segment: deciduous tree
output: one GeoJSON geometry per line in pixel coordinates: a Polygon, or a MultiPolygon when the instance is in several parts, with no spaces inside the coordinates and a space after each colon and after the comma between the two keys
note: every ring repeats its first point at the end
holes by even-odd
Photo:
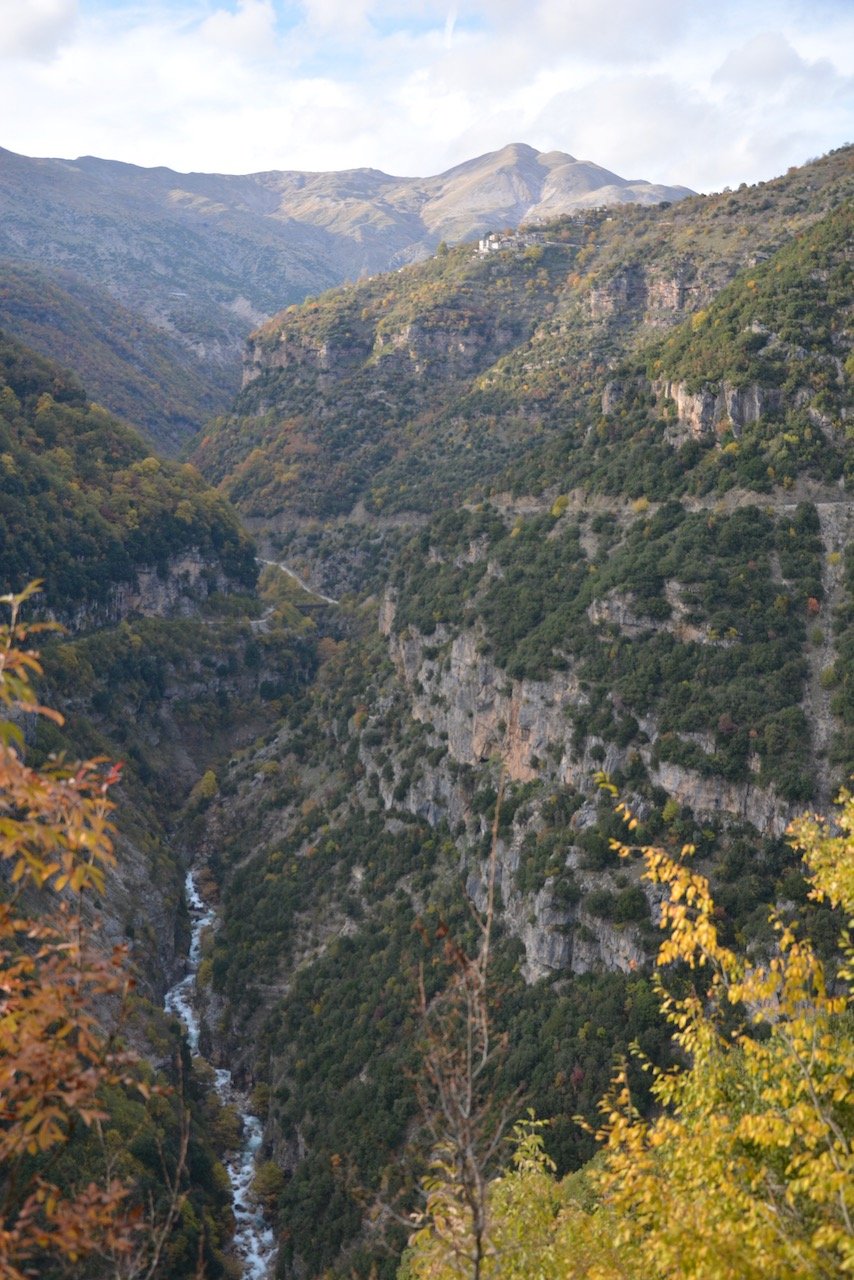
{"type": "Polygon", "coordinates": [[[14,1280],[37,1274],[83,1273],[91,1262],[109,1260],[112,1273],[121,1274],[123,1261],[138,1257],[136,1213],[131,1208],[127,1189],[105,1164],[102,1178],[60,1185],[54,1176],[58,1158],[79,1131],[96,1129],[104,1118],[103,1089],[117,1083],[144,1090],[142,1082],[130,1076],[131,1059],[101,1027],[96,1009],[120,1009],[129,984],[121,948],[107,954],[93,946],[80,909],[87,890],[103,892],[105,875],[113,863],[109,791],[119,772],[98,759],[73,766],[58,760],[36,770],[26,763],[24,728],[33,717],[45,716],[61,723],[58,713],[37,704],[31,682],[41,671],[31,638],[49,624],[25,625],[19,612],[33,587],[18,595],[2,597],[12,614],[9,624],[0,627],[0,856],[4,881],[0,911],[0,1278],[14,1280]]]}
{"type": "MultiPolygon", "coordinates": [[[[793,924],[775,916],[776,947],[764,964],[723,945],[708,881],[692,867],[690,845],[678,857],[653,846],[641,849],[647,879],[662,890],[661,925],[668,932],[657,957],[660,973],[689,975],[675,995],[659,980],[660,1000],[671,1024],[681,1066],[652,1072],[657,1114],[650,1120],[636,1112],[622,1071],[602,1104],[601,1153],[585,1172],[557,1182],[536,1127],[518,1129],[516,1163],[488,1188],[488,1229],[482,1277],[536,1276],[544,1280],[815,1280],[854,1274],[854,1038],[849,1008],[853,949],[848,934],[842,937],[840,971],[829,977],[814,950],[793,924]]],[[[792,825],[791,840],[803,853],[813,896],[854,916],[854,799],[846,793],[834,825],[813,816],[792,825]]],[[[458,1275],[459,1249],[436,1234],[415,1235],[401,1274],[421,1280],[450,1280],[458,1275]]]]}

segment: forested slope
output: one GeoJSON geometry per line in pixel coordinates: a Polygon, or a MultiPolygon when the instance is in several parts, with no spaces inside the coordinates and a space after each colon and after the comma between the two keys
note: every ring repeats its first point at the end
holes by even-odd
{"type": "MultiPolygon", "coordinates": [[[[83,896],[85,928],[107,954],[116,943],[128,944],[130,974],[137,985],[120,1032],[144,1056],[147,1079],[169,1089],[148,1106],[120,1087],[107,1092],[109,1160],[133,1186],[139,1213],[165,1215],[171,1179],[180,1168],[184,1108],[192,1111],[192,1126],[181,1181],[187,1200],[163,1247],[162,1264],[174,1278],[196,1274],[201,1259],[210,1277],[231,1275],[226,1257],[233,1224],[223,1156],[241,1142],[236,1115],[220,1105],[205,1073],[192,1069],[179,1024],[162,1013],[163,994],[180,972],[189,933],[183,891],[187,862],[179,825],[192,822],[205,802],[204,772],[279,718],[279,700],[309,683],[316,665],[313,621],[294,607],[278,583],[267,603],[257,595],[255,549],[226,502],[206,485],[194,468],[156,458],[133,430],[90,402],[78,378],[4,335],[0,340],[0,571],[4,593],[41,577],[45,588],[25,605],[25,617],[58,617],[69,629],[59,636],[43,635],[39,698],[62,712],[63,722],[23,716],[25,761],[32,768],[92,757],[120,761],[120,782],[114,786],[117,865],[101,891],[83,896]]],[[[105,1147],[82,1125],[51,1158],[51,1174],[64,1188],[104,1177],[105,1147]]],[[[113,1006],[103,1001],[98,1012],[109,1021],[113,1006]]],[[[21,814],[3,810],[12,830],[21,814]]],[[[29,909],[46,909],[34,895],[29,909]]]]}
{"type": "MultiPolygon", "coordinates": [[[[495,483],[512,460],[516,485],[533,492],[534,478],[515,463],[530,455],[538,486],[567,483],[559,459],[568,449],[585,449],[581,468],[571,459],[572,478],[584,479],[599,451],[588,435],[602,416],[602,397],[614,403],[614,370],[657,335],[701,314],[738,274],[751,300],[743,314],[768,330],[764,344],[759,328],[738,339],[740,362],[712,331],[693,346],[701,363],[709,356],[709,383],[730,371],[741,380],[748,351],[766,350],[778,316],[758,312],[779,307],[785,292],[829,357],[826,308],[836,304],[813,293],[793,299],[787,282],[812,268],[797,237],[831,215],[813,246],[838,293],[845,288],[846,218],[839,209],[853,192],[851,151],[843,150],[774,181],[720,196],[690,198],[670,207],[591,210],[509,239],[493,254],[466,245],[401,272],[340,290],[274,317],[249,342],[243,392],[232,415],[212,425],[195,458],[248,515],[292,529],[300,517],[328,518],[364,508],[378,516],[423,512],[495,483]],[[788,255],[770,267],[769,258],[789,244],[788,255]]],[[[730,327],[739,324],[738,307],[731,301],[730,327]]],[[[780,370],[786,348],[772,344],[780,370]]],[[[679,381],[675,347],[671,381],[679,381]]],[[[660,472],[661,455],[652,450],[653,467],[660,472]]],[[[799,358],[790,346],[791,376],[799,358]]]]}
{"type": "MultiPolygon", "coordinates": [[[[429,1142],[417,1100],[424,1067],[419,999],[433,1006],[463,952],[476,949],[493,853],[496,884],[489,1004],[501,1051],[492,1080],[495,1102],[551,1120],[545,1142],[561,1173],[583,1166],[596,1146],[574,1115],[593,1121],[616,1062],[635,1040],[653,1064],[669,1067],[674,1053],[650,975],[662,898],[635,855],[620,861],[611,845],[625,830],[598,778],[604,772],[638,818],[637,841],[696,848],[697,866],[711,877],[721,944],[773,952],[768,907],[800,912],[820,954],[832,958],[838,929],[829,908],[809,899],[801,864],[783,834],[799,807],[825,804],[854,766],[854,561],[851,549],[851,149],[845,149],[761,186],[661,207],[588,210],[479,249],[471,244],[288,309],[253,335],[235,412],[212,421],[189,467],[156,459],[131,430],[91,403],[75,378],[6,338],[0,348],[0,551],[5,586],[45,577],[44,605],[74,628],[45,651],[47,690],[69,715],[64,729],[43,728],[30,745],[34,755],[100,753],[127,760],[118,818],[124,877],[104,906],[111,934],[129,936],[144,985],[138,1013],[155,1060],[177,1042],[155,1010],[184,936],[179,882],[189,858],[222,919],[203,944],[204,1050],[248,1086],[265,1131],[257,1186],[279,1232],[279,1277],[395,1275],[404,1235],[389,1206],[408,1212],[429,1142]],[[301,572],[324,596],[303,589],[272,562],[256,587],[255,552],[228,500],[252,528],[264,557],[301,572]]],[[[210,1275],[223,1275],[225,1234],[198,1225],[222,1198],[214,1167],[201,1158],[195,1217],[181,1224],[175,1275],[192,1271],[191,1252],[202,1238],[210,1275]]],[[[649,1105],[649,1076],[632,1060],[628,1078],[641,1111],[649,1105]]],[[[217,1115],[200,1119],[205,1135],[230,1123],[217,1115]]]]}
{"type": "Polygon", "coordinates": [[[157,451],[174,456],[199,430],[206,419],[225,408],[236,389],[230,376],[202,367],[197,357],[175,335],[156,328],[140,315],[121,305],[105,290],[63,269],[44,270],[8,260],[0,262],[0,328],[38,353],[76,371],[94,400],[144,433],[157,451]]]}
{"type": "MultiPolygon", "coordinates": [[[[638,817],[637,840],[696,846],[699,867],[711,875],[722,939],[761,950],[773,945],[767,909],[802,904],[819,951],[832,953],[837,930],[828,910],[807,902],[802,870],[783,833],[800,806],[826,803],[852,768],[850,413],[852,152],[848,148],[761,186],[657,209],[593,212],[538,229],[484,255],[469,246],[286,311],[254,335],[236,413],[212,424],[195,460],[246,515],[260,540],[334,597],[337,632],[320,643],[318,677],[272,733],[233,759],[195,837],[222,890],[223,918],[205,973],[212,1010],[231,1008],[225,1041],[262,1083],[255,1095],[265,1121],[267,1193],[282,1232],[280,1275],[368,1274],[407,1137],[418,1147],[417,1109],[407,1072],[418,1074],[416,1002],[420,961],[431,997],[445,981],[443,938],[474,945],[467,899],[482,909],[498,794],[498,907],[493,1018],[509,1044],[500,1080],[553,1122],[544,1139],[561,1170],[578,1167],[593,1147],[569,1117],[594,1112],[616,1057],[634,1037],[654,1061],[667,1062],[669,1041],[649,979],[660,902],[633,859],[619,863],[610,844],[624,829],[595,778],[604,769],[638,817]]],[[[644,1106],[643,1072],[631,1084],[644,1106]]]]}
{"type": "Polygon", "coordinates": [[[67,616],[76,609],[118,609],[118,588],[138,589],[141,570],[168,577],[170,563],[190,554],[203,566],[207,561],[214,581],[219,574],[236,584],[253,585],[256,573],[251,545],[225,502],[212,493],[192,467],[158,460],[135,432],[89,401],[77,378],[5,336],[0,345],[0,445],[2,449],[0,548],[3,589],[19,590],[32,578],[43,577],[45,602],[67,616]]]}

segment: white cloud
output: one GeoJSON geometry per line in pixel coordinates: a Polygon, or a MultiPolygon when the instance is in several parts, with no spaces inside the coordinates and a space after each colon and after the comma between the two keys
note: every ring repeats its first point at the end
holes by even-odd
{"type": "MultiPolygon", "coordinates": [[[[690,7],[682,0],[557,0],[540,0],[534,19],[534,27],[545,50],[559,50],[561,54],[583,54],[598,60],[636,61],[656,53],[678,39],[687,22],[690,7]]],[[[525,25],[531,30],[530,20],[525,25]]]]}
{"type": "Polygon", "coordinates": [[[233,13],[219,8],[202,22],[199,28],[199,34],[202,39],[219,50],[244,55],[267,55],[274,49],[277,42],[275,10],[271,0],[239,0],[237,11],[233,13]]]}
{"type": "Polygon", "coordinates": [[[729,52],[721,65],[714,73],[712,79],[739,88],[760,86],[765,89],[778,87],[782,81],[799,76],[809,69],[806,61],[798,55],[788,40],[778,31],[767,31],[757,34],[745,43],[729,52]]]}
{"type": "Polygon", "coordinates": [[[5,58],[0,85],[0,116],[7,125],[2,145],[30,154],[76,155],[84,152],[183,169],[241,172],[265,168],[339,168],[369,165],[400,173],[432,173],[512,140],[571,152],[627,175],[707,188],[763,177],[854,137],[854,8],[840,0],[787,0],[784,12],[778,0],[718,0],[714,7],[667,0],[384,0],[135,0],[80,0],[79,8],[67,0],[0,0],[5,58]]]}
{"type": "Polygon", "coordinates": [[[337,36],[350,36],[354,33],[364,33],[367,29],[369,12],[374,8],[371,0],[302,0],[308,26],[320,32],[337,36]]]}
{"type": "Polygon", "coordinates": [[[784,110],[791,115],[811,116],[821,104],[843,103],[854,104],[854,71],[846,74],[839,71],[828,56],[812,60],[801,56],[780,31],[760,33],[744,44],[730,51],[712,77],[712,85],[723,87],[741,99],[755,99],[760,93],[765,104],[784,110]]]}
{"type": "Polygon", "coordinates": [[[78,16],[78,0],[0,0],[0,57],[7,57],[43,59],[50,58],[61,44],[70,37],[78,16]]]}
{"type": "Polygon", "coordinates": [[[628,178],[696,185],[699,171],[695,162],[696,140],[701,137],[713,153],[720,147],[720,120],[714,108],[699,94],[663,74],[630,74],[601,78],[551,97],[532,126],[541,146],[554,146],[561,135],[573,137],[573,154],[580,159],[594,161],[628,178]]]}

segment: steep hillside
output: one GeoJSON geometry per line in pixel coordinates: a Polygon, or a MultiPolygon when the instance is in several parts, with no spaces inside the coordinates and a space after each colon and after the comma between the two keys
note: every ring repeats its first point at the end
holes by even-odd
{"type": "MultiPolygon", "coordinates": [[[[724,323],[697,341],[700,360],[708,347],[712,383],[727,360],[742,399],[730,399],[738,425],[772,406],[778,389],[769,385],[763,404],[752,399],[742,365],[750,350],[772,357],[771,335],[795,305],[787,280],[810,267],[806,255],[815,251],[836,290],[833,303],[821,301],[819,276],[812,278],[807,325],[824,317],[810,342],[825,351],[825,381],[847,338],[827,332],[827,309],[845,296],[847,215],[842,208],[854,185],[851,149],[845,149],[773,182],[722,196],[688,199],[668,209],[628,209],[580,214],[539,231],[507,238],[493,253],[463,247],[397,274],[348,287],[282,313],[252,336],[237,412],[212,424],[194,457],[259,529],[287,532],[296,554],[316,558],[316,551],[292,541],[306,520],[336,518],[349,526],[336,540],[329,538],[328,585],[342,589],[350,541],[360,540],[364,515],[410,521],[476,490],[484,494],[513,461],[513,483],[522,493],[552,484],[571,489],[605,465],[619,468],[617,488],[628,478],[633,497],[644,493],[644,471],[622,437],[611,450],[602,419],[637,393],[666,395],[664,357],[645,344],[688,320],[701,325],[707,308],[740,272],[724,323]],[[796,237],[829,217],[808,249],[796,237]],[[742,312],[757,329],[746,336],[731,332],[742,312]],[[724,331],[741,352],[741,366],[722,350],[724,331]],[[642,351],[643,365],[623,365],[630,353],[642,351]],[[787,245],[792,247],[772,266],[768,260],[787,245]]],[[[669,488],[685,469],[674,445],[684,442],[674,427],[664,448],[644,438],[644,464],[669,488]]],[[[811,450],[798,450],[798,468],[830,476],[839,465],[841,440],[820,430],[811,450]]],[[[836,390],[799,386],[800,409],[819,414],[828,395],[838,412],[843,391],[836,374],[836,390]]],[[[798,377],[792,338],[784,336],[777,355],[798,377]]],[[[719,464],[735,472],[732,449],[690,483],[703,485],[719,464]]],[[[689,347],[695,330],[686,325],[676,343],[689,347]]]]}
{"type": "MultiPolygon", "coordinates": [[[[145,645],[128,630],[127,619],[147,615],[153,628],[172,615],[195,615],[209,595],[252,590],[257,574],[253,548],[224,501],[211,492],[193,469],[153,458],[137,434],[89,402],[77,378],[4,335],[0,339],[0,583],[4,592],[18,591],[35,578],[44,582],[34,608],[58,618],[72,630],[61,659],[49,658],[57,697],[65,711],[107,709],[119,683],[133,676],[137,683],[136,715],[127,716],[115,704],[110,712],[132,752],[135,745],[127,729],[154,695],[162,697],[170,679],[151,642],[145,645]],[[100,626],[100,656],[86,658],[87,641],[75,637],[100,626]],[[107,658],[111,646],[124,657],[107,658]]],[[[175,905],[180,895],[180,867],[164,842],[163,811],[139,790],[134,799],[146,812],[128,821],[128,878],[115,913],[121,920],[136,896],[150,912],[144,978],[153,987],[163,982],[173,960],[175,905]],[[143,888],[150,876],[149,858],[170,870],[157,876],[157,894],[143,888]]],[[[104,751],[104,735],[84,733],[72,716],[77,733],[66,734],[61,745],[79,754],[104,751]]],[[[185,791],[199,776],[190,772],[185,791]]]]}
{"type": "MultiPolygon", "coordinates": [[[[202,940],[203,1048],[212,1065],[232,1068],[264,1125],[257,1188],[279,1234],[278,1280],[395,1275],[402,1234],[390,1206],[407,1214],[428,1141],[417,1104],[422,1055],[418,1002],[439,995],[459,951],[475,947],[494,852],[497,887],[490,997],[501,1052],[495,1102],[548,1117],[547,1145],[560,1170],[579,1168],[595,1147],[573,1116],[594,1117],[616,1061],[634,1040],[656,1064],[671,1054],[650,975],[661,902],[634,858],[618,861],[611,842],[625,830],[599,777],[604,771],[638,818],[637,840],[695,846],[697,865],[712,877],[721,936],[761,954],[776,945],[767,910],[802,904],[811,937],[830,956],[837,926],[808,892],[784,829],[802,805],[824,805],[854,766],[852,504],[850,498],[852,149],[845,149],[759,187],[668,205],[585,208],[545,225],[459,248],[288,309],[254,333],[236,410],[212,423],[195,456],[196,468],[155,460],[132,432],[89,401],[75,378],[7,338],[0,348],[0,555],[6,584],[44,575],[47,605],[74,629],[46,652],[48,688],[69,719],[29,744],[33,753],[99,751],[128,760],[119,825],[124,877],[105,909],[111,934],[131,936],[150,1005],[140,1004],[155,1057],[175,1042],[154,1011],[186,931],[179,881],[189,858],[220,918],[202,940]],[[228,498],[250,523],[268,563],[256,591],[256,561],[228,498]]],[[[477,211],[489,182],[506,210],[593,177],[567,159],[514,152],[445,176],[477,211]]],[[[233,180],[196,178],[172,200],[185,220],[217,221],[224,275],[241,265],[237,220],[224,199],[233,180]]],[[[70,176],[81,192],[93,175],[127,201],[138,174],[83,160],[70,176]]],[[[273,209],[278,187],[241,187],[246,208],[273,209]]],[[[384,177],[348,175],[355,210],[384,177]]],[[[640,1107],[647,1105],[648,1075],[633,1061],[628,1071],[640,1107]]],[[[152,174],[151,212],[176,175],[152,174]]],[[[329,190],[325,218],[323,235],[343,235],[329,190]]],[[[436,228],[458,216],[437,187],[436,228]]],[[[309,204],[325,194],[321,176],[299,187],[309,204]]],[[[220,1232],[208,1270],[224,1274],[220,1232]]],[[[181,1239],[205,1237],[189,1215],[181,1239]]]]}
{"type": "Polygon", "coordinates": [[[105,289],[94,287],[70,273],[56,268],[49,273],[7,261],[0,263],[0,328],[40,354],[78,372],[92,398],[115,415],[139,428],[160,452],[173,456],[199,430],[205,420],[226,408],[235,390],[222,370],[203,369],[197,356],[173,335],[154,326],[116,302],[105,289]]]}
{"type": "MultiPolygon", "coordinates": [[[[447,978],[445,940],[472,946],[472,907],[484,909],[493,824],[497,824],[498,911],[493,1019],[508,1041],[499,1079],[552,1121],[545,1141],[561,1169],[576,1168],[593,1150],[570,1116],[593,1115],[606,1077],[631,1038],[656,1062],[668,1055],[649,975],[660,903],[633,858],[619,863],[610,842],[624,830],[597,778],[604,770],[638,818],[637,840],[695,846],[698,866],[712,877],[722,938],[773,949],[767,909],[806,903],[806,887],[784,830],[801,806],[826,803],[853,768],[850,444],[852,150],[845,149],[763,186],[661,209],[587,212],[480,251],[467,247],[286,311],[253,336],[237,412],[212,425],[196,460],[241,507],[261,540],[340,603],[325,606],[338,628],[318,645],[318,676],[261,742],[235,754],[193,838],[221,891],[222,923],[204,969],[211,1038],[252,1077],[265,1133],[266,1185],[281,1234],[280,1277],[394,1275],[377,1239],[396,1240],[387,1207],[419,1161],[417,998],[420,967],[429,1001],[447,978]]],[[[837,931],[826,911],[807,905],[808,930],[827,954],[837,931]]],[[[644,1105],[643,1072],[631,1084],[644,1105]]]]}
{"type": "Polygon", "coordinates": [[[151,455],[138,435],[89,401],[77,379],[5,336],[0,341],[0,561],[3,590],[19,590],[34,577],[44,578],[44,601],[64,617],[115,620],[133,608],[145,609],[144,597],[156,598],[160,607],[179,606],[182,579],[192,588],[201,579],[209,590],[219,583],[252,585],[256,574],[251,546],[225,502],[210,491],[193,468],[159,460],[151,455]]]}
{"type": "MultiPolygon", "coordinates": [[[[176,173],[164,168],[149,169],[91,157],[74,160],[32,159],[0,149],[0,260],[41,269],[59,289],[68,287],[55,272],[71,272],[80,282],[103,289],[136,316],[141,330],[152,324],[186,349],[186,367],[203,371],[212,388],[237,387],[242,344],[248,331],[282,306],[350,279],[425,257],[444,239],[459,240],[493,228],[592,204],[676,200],[688,190],[628,180],[562,153],[541,154],[526,146],[510,146],[429,178],[397,178],[369,169],[332,173],[270,172],[241,176],[176,173]]],[[[74,356],[66,347],[71,315],[63,317],[47,354],[63,360],[74,356]]],[[[158,351],[147,343],[138,362],[143,379],[158,351]]],[[[18,335],[30,341],[35,336],[21,329],[18,335]]],[[[105,397],[116,412],[124,406],[105,397]]]]}
{"type": "Polygon", "coordinates": [[[174,1280],[204,1272],[214,1280],[235,1275],[236,1259],[227,1257],[234,1226],[225,1158],[242,1142],[237,1114],[219,1101],[204,1063],[193,1066],[177,1020],[163,1014],[163,995],[182,972],[189,931],[185,898],[186,843],[217,786],[215,772],[229,756],[278,724],[284,709],[310,683],[316,666],[317,624],[297,606],[305,595],[275,572],[263,599],[257,594],[254,548],[223,499],[207,488],[193,468],[156,459],[132,430],[92,404],[74,376],[3,335],[0,341],[0,580],[17,591],[30,577],[44,577],[44,593],[25,608],[61,618],[69,628],[62,636],[44,638],[39,697],[64,715],[63,724],[22,716],[27,765],[92,756],[121,761],[121,782],[113,789],[117,867],[108,874],[104,891],[83,896],[86,929],[107,948],[125,942],[136,987],[121,1025],[121,1034],[147,1059],[142,1071],[169,1092],[154,1095],[150,1110],[115,1087],[107,1095],[106,1143],[76,1131],[50,1172],[62,1184],[84,1170],[99,1178],[104,1157],[139,1189],[144,1213],[161,1206],[180,1157],[185,1108],[192,1113],[186,1172],[180,1175],[184,1205],[164,1244],[163,1265],[174,1280]]]}

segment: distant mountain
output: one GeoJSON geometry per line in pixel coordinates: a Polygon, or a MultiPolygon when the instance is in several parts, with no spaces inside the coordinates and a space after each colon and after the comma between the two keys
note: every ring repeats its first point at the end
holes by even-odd
{"type": "MultiPolygon", "coordinates": [[[[220,395],[216,407],[225,407],[225,388],[238,389],[241,348],[248,331],[282,307],[345,281],[426,258],[443,239],[454,242],[488,231],[607,202],[653,204],[686,196],[689,189],[625,180],[602,168],[558,152],[543,154],[525,145],[511,145],[428,178],[400,178],[369,169],[327,173],[276,171],[240,176],[177,173],[164,167],[151,169],[90,157],[69,160],[28,158],[0,149],[0,259],[48,272],[72,273],[53,283],[80,298],[70,276],[93,288],[105,288],[115,302],[182,345],[220,395]]],[[[0,302],[0,324],[60,360],[68,338],[50,339],[50,326],[42,324],[40,338],[22,323],[19,310],[0,302]]],[[[210,411],[211,406],[200,393],[185,430],[188,435],[210,411]]],[[[106,401],[113,411],[129,414],[125,404],[106,401]]],[[[58,305],[56,329],[68,333],[58,305]]],[[[129,417],[145,421],[137,405],[131,405],[129,417]]],[[[145,378],[147,354],[142,351],[138,367],[145,378]]]]}

